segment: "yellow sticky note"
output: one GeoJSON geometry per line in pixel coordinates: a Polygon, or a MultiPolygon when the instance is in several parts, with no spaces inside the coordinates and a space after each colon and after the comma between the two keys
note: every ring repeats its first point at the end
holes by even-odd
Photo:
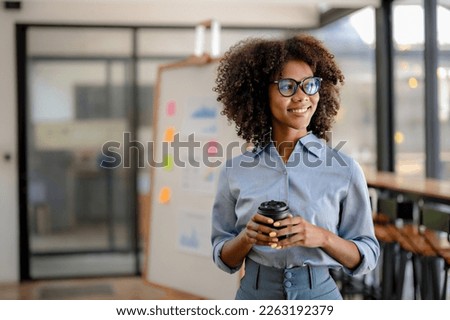
{"type": "Polygon", "coordinates": [[[164,166],[163,168],[167,171],[172,171],[173,167],[173,157],[170,155],[165,155],[163,159],[164,166]]]}
{"type": "Polygon", "coordinates": [[[165,204],[169,202],[171,198],[171,189],[168,187],[164,187],[160,190],[159,197],[159,201],[161,204],[165,204]]]}
{"type": "Polygon", "coordinates": [[[174,127],[170,127],[166,129],[164,135],[164,142],[172,142],[174,141],[175,129],[174,127]]]}

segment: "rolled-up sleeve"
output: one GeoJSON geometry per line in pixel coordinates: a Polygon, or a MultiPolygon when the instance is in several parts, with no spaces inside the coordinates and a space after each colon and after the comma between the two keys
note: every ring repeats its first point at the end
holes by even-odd
{"type": "Polygon", "coordinates": [[[344,267],[344,271],[348,274],[353,275],[363,274],[375,269],[380,253],[380,246],[375,236],[370,202],[367,185],[364,175],[361,168],[356,162],[352,161],[351,166],[352,171],[347,194],[342,203],[341,210],[341,217],[339,229],[339,235],[343,238],[354,242],[360,253],[361,257],[361,261],[358,267],[352,270],[344,267]]]}
{"type": "Polygon", "coordinates": [[[238,232],[236,229],[236,222],[237,218],[235,212],[235,207],[236,201],[233,197],[230,191],[228,175],[227,174],[227,165],[221,171],[218,183],[218,187],[212,211],[212,229],[211,238],[213,253],[213,261],[222,270],[231,274],[237,272],[240,268],[240,266],[233,268],[228,267],[222,260],[220,255],[223,246],[227,241],[232,239],[237,236],[238,232]]]}

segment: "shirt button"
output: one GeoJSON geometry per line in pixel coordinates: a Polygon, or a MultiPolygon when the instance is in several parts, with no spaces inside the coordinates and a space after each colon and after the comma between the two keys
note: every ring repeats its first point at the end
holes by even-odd
{"type": "Polygon", "coordinates": [[[287,171],[285,169],[283,172],[284,175],[287,175],[287,171]]]}
{"type": "Polygon", "coordinates": [[[292,287],[292,283],[289,281],[285,281],[284,284],[285,287],[288,288],[292,287]]]}
{"type": "Polygon", "coordinates": [[[292,274],[291,272],[286,272],[285,275],[286,280],[287,279],[291,279],[293,275],[292,274]]]}

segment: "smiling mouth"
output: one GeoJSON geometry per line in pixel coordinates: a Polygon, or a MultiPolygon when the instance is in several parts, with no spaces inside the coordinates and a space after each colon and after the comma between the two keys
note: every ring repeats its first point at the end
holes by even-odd
{"type": "Polygon", "coordinates": [[[305,113],[307,110],[311,108],[312,107],[306,107],[302,108],[298,108],[292,109],[288,109],[288,112],[299,114],[305,113]]]}

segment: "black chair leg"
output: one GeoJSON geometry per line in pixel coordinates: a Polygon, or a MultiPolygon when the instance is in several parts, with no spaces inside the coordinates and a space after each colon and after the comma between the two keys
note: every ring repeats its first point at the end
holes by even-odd
{"type": "Polygon", "coordinates": [[[383,261],[382,270],[381,299],[385,300],[394,298],[393,297],[395,283],[394,281],[395,279],[395,244],[391,243],[386,243],[383,247],[383,261]]]}
{"type": "Polygon", "coordinates": [[[398,278],[396,282],[395,291],[395,299],[402,299],[403,293],[403,289],[405,276],[406,264],[407,262],[410,258],[410,253],[402,249],[400,251],[400,259],[398,269],[398,278]]]}
{"type": "Polygon", "coordinates": [[[423,276],[421,273],[421,264],[420,257],[413,254],[412,257],[413,274],[414,284],[414,300],[418,300],[420,296],[421,282],[421,278],[422,280],[423,276]]]}
{"type": "Polygon", "coordinates": [[[440,299],[440,286],[441,280],[440,276],[441,272],[441,258],[439,257],[430,257],[428,258],[429,262],[429,270],[431,278],[430,281],[432,297],[433,300],[437,300],[440,299]]]}
{"type": "Polygon", "coordinates": [[[448,277],[448,272],[450,265],[446,264],[445,263],[444,272],[444,281],[442,291],[442,300],[446,300],[447,287],[448,277]]]}
{"type": "Polygon", "coordinates": [[[420,260],[421,281],[420,282],[420,296],[422,300],[435,300],[439,299],[440,276],[439,265],[439,258],[435,257],[423,256],[419,258],[420,260]]]}

